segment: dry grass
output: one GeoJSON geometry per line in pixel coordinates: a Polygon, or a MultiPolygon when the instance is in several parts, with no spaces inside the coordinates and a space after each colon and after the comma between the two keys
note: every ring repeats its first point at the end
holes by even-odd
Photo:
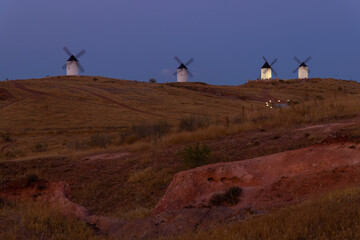
{"type": "MultiPolygon", "coordinates": [[[[59,156],[66,155],[70,148],[75,151],[91,150],[98,147],[104,148],[141,141],[151,135],[174,134],[180,128],[201,131],[202,139],[207,138],[205,133],[198,128],[207,127],[221,134],[225,130],[216,130],[215,128],[224,126],[231,129],[230,134],[234,133],[233,129],[252,129],[262,124],[261,117],[265,116],[268,120],[264,125],[279,124],[283,120],[287,124],[292,123],[294,118],[300,116],[299,122],[314,122],[322,120],[337,111],[344,111],[340,108],[329,109],[327,113],[321,107],[326,106],[323,102],[359,102],[360,83],[328,79],[313,79],[306,81],[291,80],[287,82],[267,83],[250,83],[240,86],[214,86],[197,83],[175,84],[160,84],[142,83],[134,81],[126,81],[97,77],[97,81],[93,81],[93,77],[67,77],[63,76],[34,80],[0,82],[0,88],[6,89],[16,100],[0,102],[0,114],[4,120],[0,122],[1,146],[6,145],[5,141],[15,143],[0,153],[0,160],[9,160],[29,158],[44,156],[59,156]],[[297,112],[296,116],[288,115],[286,110],[283,114],[271,113],[265,106],[265,102],[269,97],[283,99],[290,99],[295,103],[300,103],[294,107],[297,112]],[[144,132],[151,132],[147,126],[152,126],[165,121],[172,130],[140,136],[144,132]],[[103,144],[91,139],[97,136],[102,136],[109,139],[102,139],[103,144]],[[128,134],[131,129],[139,134],[128,134]],[[309,105],[311,114],[307,114],[309,105]],[[257,120],[255,125],[250,121],[257,120]],[[184,120],[194,118],[189,122],[184,120]],[[319,109],[324,113],[318,114],[319,109]]],[[[185,135],[180,134],[174,142],[180,141],[185,135]]],[[[157,138],[151,140],[157,143],[157,138]]]]}
{"type": "MultiPolygon", "coordinates": [[[[353,82],[315,79],[303,82],[295,80],[290,82],[268,83],[251,83],[240,86],[215,86],[191,83],[185,84],[152,84],[100,78],[96,81],[88,77],[63,77],[37,80],[18,81],[26,88],[45,93],[39,96],[19,88],[12,81],[0,82],[0,88],[6,88],[18,101],[6,107],[7,102],[0,102],[0,114],[5,120],[0,122],[0,148],[11,143],[0,155],[0,177],[13,178],[32,173],[51,181],[67,181],[72,188],[71,199],[88,208],[93,214],[117,216],[128,219],[147,217],[153,207],[165,191],[174,174],[187,168],[176,154],[187,145],[197,142],[205,142],[211,149],[211,158],[215,161],[231,161],[245,159],[301,147],[320,142],[329,135],[313,132],[308,135],[300,132],[301,138],[293,136],[289,137],[287,131],[309,124],[324,123],[345,119],[359,113],[360,84],[353,82]],[[118,152],[130,153],[129,157],[111,160],[87,161],[81,159],[87,154],[118,152]],[[194,131],[180,131],[181,119],[192,117],[206,117],[206,124],[199,127],[194,131]],[[270,96],[281,99],[291,99],[294,105],[281,109],[270,109],[265,107],[265,100],[270,96]],[[154,133],[152,126],[165,121],[169,123],[160,134],[154,133]],[[20,161],[25,159],[33,159],[30,161],[20,161]],[[143,135],[143,131],[151,133],[143,135]]],[[[360,128],[351,129],[351,135],[360,139],[360,128]]]]}
{"type": "Polygon", "coordinates": [[[357,188],[333,192],[316,200],[308,201],[295,206],[288,207],[274,212],[270,214],[254,218],[250,215],[246,221],[229,225],[222,225],[214,228],[209,231],[201,231],[197,233],[189,233],[172,238],[162,238],[160,239],[183,240],[221,239],[238,240],[261,240],[265,239],[270,240],[298,240],[302,239],[331,240],[356,239],[360,239],[360,190],[357,188]]]}
{"type": "Polygon", "coordinates": [[[72,239],[86,240],[91,239],[110,239],[101,236],[97,236],[95,231],[90,228],[86,224],[74,219],[65,217],[49,209],[29,204],[19,204],[11,205],[0,203],[0,239],[5,239],[9,240],[14,239],[65,239],[63,240],[72,239]]]}

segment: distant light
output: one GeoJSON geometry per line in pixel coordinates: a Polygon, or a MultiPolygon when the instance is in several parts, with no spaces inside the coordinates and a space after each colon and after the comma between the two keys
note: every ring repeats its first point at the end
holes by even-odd
{"type": "Polygon", "coordinates": [[[288,98],[287,102],[291,101],[289,100],[288,98]]]}
{"type": "Polygon", "coordinates": [[[277,101],[280,102],[280,100],[277,101]]]}
{"type": "Polygon", "coordinates": [[[269,102],[272,102],[270,99],[269,102]]]}

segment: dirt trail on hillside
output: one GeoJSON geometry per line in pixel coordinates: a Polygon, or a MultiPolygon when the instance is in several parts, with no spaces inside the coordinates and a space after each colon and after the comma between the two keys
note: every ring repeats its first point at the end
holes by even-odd
{"type": "MultiPolygon", "coordinates": [[[[162,115],[149,112],[150,111],[145,111],[137,109],[138,108],[131,107],[123,103],[121,103],[106,96],[99,93],[95,93],[95,92],[88,89],[76,87],[68,87],[64,88],[56,86],[56,87],[48,85],[46,86],[51,87],[52,87],[60,89],[67,90],[71,89],[85,92],[91,95],[95,96],[104,100],[112,104],[113,105],[107,104],[101,104],[97,103],[89,102],[89,104],[94,104],[109,107],[113,107],[117,108],[119,107],[127,109],[136,112],[163,118],[176,119],[171,117],[166,117],[162,115]]],[[[16,81],[15,80],[12,84],[16,88],[29,93],[35,97],[36,98],[38,98],[44,96],[59,98],[59,99],[66,100],[74,101],[83,103],[85,102],[84,100],[80,100],[73,98],[69,98],[61,96],[59,96],[27,88],[24,84],[16,81]]],[[[4,108],[15,103],[16,102],[13,102],[6,105],[0,107],[0,108],[4,108]]]]}
{"type": "MultiPolygon", "coordinates": [[[[80,90],[100,98],[114,104],[123,108],[125,108],[132,111],[136,112],[150,115],[158,117],[165,118],[164,116],[157,114],[152,113],[147,111],[140,110],[129,106],[123,103],[121,103],[110,98],[101,94],[93,92],[93,91],[83,88],[71,87],[74,89],[80,90]]],[[[170,118],[169,116],[168,118],[170,118]]]]}
{"type": "Polygon", "coordinates": [[[29,89],[25,86],[24,85],[24,84],[17,81],[12,82],[13,86],[23,91],[30,93],[34,96],[38,98],[38,97],[45,96],[50,96],[50,95],[44,92],[39,91],[35,90],[29,89]]]}

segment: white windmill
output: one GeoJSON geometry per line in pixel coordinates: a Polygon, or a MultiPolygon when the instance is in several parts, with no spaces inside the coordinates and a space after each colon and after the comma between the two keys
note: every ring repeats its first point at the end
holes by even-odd
{"type": "Polygon", "coordinates": [[[264,56],[263,57],[263,58],[265,62],[261,69],[261,79],[270,79],[272,78],[272,74],[273,72],[276,77],[277,75],[277,74],[275,70],[274,71],[273,66],[277,60],[276,58],[270,65],[264,56]]]}
{"type": "Polygon", "coordinates": [[[177,75],[177,82],[188,82],[188,77],[189,75],[192,79],[193,76],[190,71],[189,71],[187,66],[192,63],[194,59],[192,58],[185,63],[185,64],[176,56],[175,55],[175,60],[181,65],[178,67],[176,72],[174,72],[174,75],[177,75]]]}
{"type": "Polygon", "coordinates": [[[86,51],[85,50],[81,50],[79,53],[74,56],[69,50],[66,46],[62,49],[69,55],[69,58],[63,66],[63,67],[61,68],[66,69],[66,75],[79,75],[79,70],[84,73],[84,69],[80,64],[78,60],[78,58],[84,54],[85,54],[86,51]]]}
{"type": "Polygon", "coordinates": [[[301,61],[296,57],[294,57],[294,59],[299,65],[293,72],[293,73],[297,73],[295,72],[298,71],[298,78],[301,79],[308,79],[310,70],[306,64],[311,58],[311,56],[309,56],[305,61],[301,61]]]}

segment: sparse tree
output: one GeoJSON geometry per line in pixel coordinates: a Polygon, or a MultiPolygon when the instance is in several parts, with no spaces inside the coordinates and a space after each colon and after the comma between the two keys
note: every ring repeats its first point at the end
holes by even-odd
{"type": "Polygon", "coordinates": [[[148,80],[150,81],[148,82],[152,83],[156,83],[158,81],[156,79],[152,78],[148,80]]]}

